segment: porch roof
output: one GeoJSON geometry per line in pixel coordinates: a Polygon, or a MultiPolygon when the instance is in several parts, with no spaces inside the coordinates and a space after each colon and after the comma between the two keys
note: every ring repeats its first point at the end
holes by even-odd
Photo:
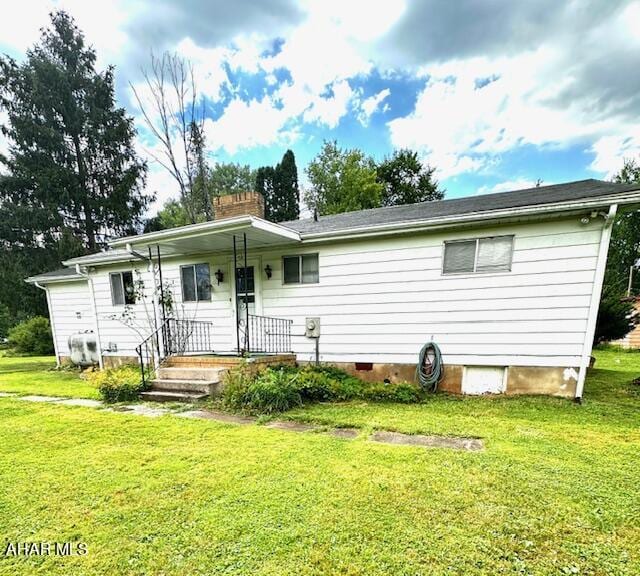
{"type": "Polygon", "coordinates": [[[239,243],[238,248],[242,248],[243,235],[246,234],[248,248],[253,249],[301,242],[300,234],[295,230],[252,216],[241,216],[222,220],[206,222],[117,239],[108,243],[112,248],[143,253],[150,247],[154,249],[158,246],[162,255],[185,254],[193,254],[222,251],[229,251],[233,249],[233,236],[239,243]]]}

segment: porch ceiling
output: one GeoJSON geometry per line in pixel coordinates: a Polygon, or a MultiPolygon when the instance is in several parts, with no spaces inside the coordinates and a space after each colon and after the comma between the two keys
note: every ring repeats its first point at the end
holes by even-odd
{"type": "Polygon", "coordinates": [[[193,254],[211,252],[224,252],[233,250],[233,239],[235,235],[238,248],[242,250],[243,235],[246,234],[248,249],[253,249],[301,242],[297,231],[251,216],[242,217],[210,222],[144,234],[116,240],[109,244],[115,248],[123,248],[144,253],[152,246],[154,253],[158,245],[162,255],[182,254],[193,254]]]}

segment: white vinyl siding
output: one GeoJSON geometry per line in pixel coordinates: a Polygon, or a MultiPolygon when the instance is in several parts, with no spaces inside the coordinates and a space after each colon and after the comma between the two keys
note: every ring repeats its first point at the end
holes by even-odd
{"type": "Polygon", "coordinates": [[[319,253],[322,264],[322,283],[310,286],[283,284],[281,258],[277,252],[262,254],[262,260],[273,267],[273,278],[263,283],[263,311],[265,315],[294,319],[293,344],[300,360],[311,360],[314,356],[314,342],[303,337],[305,316],[320,316],[322,325],[320,344],[321,361],[333,362],[415,363],[422,345],[433,338],[441,346],[446,363],[468,365],[578,366],[584,339],[602,224],[594,221],[585,227],[577,217],[554,222],[505,225],[486,229],[477,238],[502,237],[513,238],[509,270],[443,276],[443,242],[469,239],[469,232],[446,232],[315,245],[308,252],[319,253]]]}
{"type": "Polygon", "coordinates": [[[70,356],[70,351],[68,345],[68,340],[71,335],[76,333],[94,329],[94,321],[88,286],[85,280],[60,283],[52,283],[47,286],[51,308],[50,312],[52,324],[56,339],[56,348],[60,356],[70,356]]]}

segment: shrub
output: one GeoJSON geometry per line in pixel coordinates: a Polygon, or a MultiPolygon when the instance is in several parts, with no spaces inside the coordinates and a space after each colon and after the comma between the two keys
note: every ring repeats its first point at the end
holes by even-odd
{"type": "Polygon", "coordinates": [[[222,395],[223,404],[232,409],[263,413],[271,413],[285,411],[302,403],[302,398],[296,382],[296,375],[289,370],[282,368],[270,368],[253,374],[248,365],[244,364],[228,371],[224,378],[224,387],[222,395]]]}
{"type": "Polygon", "coordinates": [[[362,393],[364,382],[359,379],[331,366],[318,366],[308,365],[298,370],[298,385],[303,398],[307,398],[311,400],[335,400],[340,401],[360,397],[362,393]]]}
{"type": "Polygon", "coordinates": [[[8,340],[10,347],[17,352],[22,354],[45,355],[52,354],[54,350],[52,335],[49,320],[41,316],[36,316],[20,323],[9,330],[8,340]]]}
{"type": "Polygon", "coordinates": [[[362,395],[364,399],[375,401],[383,401],[405,403],[412,403],[420,401],[422,397],[422,391],[419,386],[407,382],[397,383],[383,383],[377,383],[365,384],[362,395]]]}
{"type": "Polygon", "coordinates": [[[247,364],[244,363],[227,371],[223,378],[222,404],[232,409],[241,410],[246,408],[248,401],[248,392],[250,384],[255,377],[251,372],[247,364]]]}
{"type": "Polygon", "coordinates": [[[115,368],[106,369],[90,373],[87,378],[93,384],[97,387],[104,401],[109,403],[136,400],[144,389],[141,379],[140,370],[138,366],[132,365],[125,365],[115,368]]]}
{"type": "Polygon", "coordinates": [[[247,404],[249,408],[263,413],[283,412],[295,406],[300,406],[302,403],[302,398],[296,380],[296,376],[288,373],[283,370],[273,369],[267,369],[260,373],[250,385],[248,390],[247,399],[247,404]]]}

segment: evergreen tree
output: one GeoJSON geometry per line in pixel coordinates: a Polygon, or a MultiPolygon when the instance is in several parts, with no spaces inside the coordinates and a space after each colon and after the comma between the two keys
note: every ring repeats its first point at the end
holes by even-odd
{"type": "Polygon", "coordinates": [[[265,166],[257,169],[254,190],[259,192],[263,195],[265,202],[265,217],[272,222],[279,222],[295,220],[299,217],[299,206],[300,196],[298,184],[298,176],[294,153],[287,149],[282,159],[275,167],[265,166]]]}
{"type": "Polygon", "coordinates": [[[135,133],[132,120],[115,104],[113,67],[98,73],[95,68],[96,55],[70,17],[64,11],[51,14],[51,27],[42,31],[40,42],[27,52],[24,62],[19,63],[7,56],[0,57],[0,107],[6,112],[6,120],[1,129],[9,144],[8,154],[0,156],[0,263],[3,271],[3,281],[0,285],[0,304],[4,304],[14,319],[46,311],[43,292],[24,283],[25,276],[57,267],[62,259],[98,249],[108,237],[125,233],[138,227],[143,213],[151,198],[141,193],[147,167],[136,156],[133,140],[135,133]]]}
{"type": "Polygon", "coordinates": [[[7,123],[1,129],[10,142],[9,154],[0,158],[7,172],[0,180],[1,220],[0,238],[30,246],[57,238],[65,227],[72,230],[89,250],[96,251],[106,238],[123,232],[138,223],[150,199],[141,193],[146,167],[136,156],[133,140],[135,133],[133,123],[124,110],[115,106],[113,67],[101,73],[95,70],[96,51],[85,45],[84,37],[68,14],[62,11],[51,14],[51,28],[43,30],[40,43],[28,51],[25,61],[20,64],[8,56],[0,57],[0,104],[7,114],[7,123]]]}

